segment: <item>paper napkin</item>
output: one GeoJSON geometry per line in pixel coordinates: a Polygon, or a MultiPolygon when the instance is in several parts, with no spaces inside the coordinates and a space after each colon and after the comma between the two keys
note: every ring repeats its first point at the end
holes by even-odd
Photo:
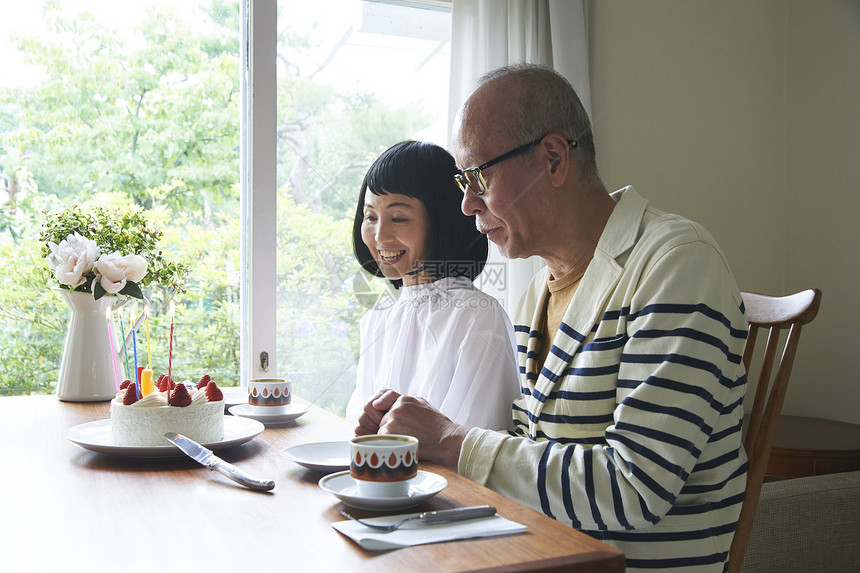
{"type": "MultiPolygon", "coordinates": [[[[467,521],[433,525],[428,525],[416,520],[405,523],[399,529],[389,533],[375,531],[353,520],[335,522],[331,525],[341,533],[349,537],[365,549],[373,551],[394,549],[416,545],[443,542],[452,540],[513,534],[526,531],[527,526],[497,516],[482,518],[467,521]]],[[[363,519],[370,523],[389,524],[417,514],[418,513],[363,519]]]]}

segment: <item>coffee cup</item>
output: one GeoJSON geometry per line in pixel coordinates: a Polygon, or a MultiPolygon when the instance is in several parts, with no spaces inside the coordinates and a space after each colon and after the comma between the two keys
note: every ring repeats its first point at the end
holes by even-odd
{"type": "Polygon", "coordinates": [[[385,498],[404,497],[408,495],[410,480],[417,476],[418,460],[418,439],[412,436],[392,434],[386,435],[377,434],[354,437],[350,443],[350,476],[355,480],[360,496],[374,498],[385,498]]]}
{"type": "Polygon", "coordinates": [[[291,381],[286,379],[264,378],[258,379],[250,379],[248,386],[248,402],[251,407],[252,412],[260,414],[281,414],[286,412],[291,402],[291,381]]]}

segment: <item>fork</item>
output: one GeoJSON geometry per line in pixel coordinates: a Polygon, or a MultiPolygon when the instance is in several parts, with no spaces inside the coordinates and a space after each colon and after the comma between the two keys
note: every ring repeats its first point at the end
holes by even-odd
{"type": "Polygon", "coordinates": [[[413,520],[419,520],[426,524],[431,525],[453,522],[492,516],[496,514],[496,508],[488,505],[458,508],[428,512],[405,518],[393,524],[386,525],[370,523],[352,516],[343,510],[339,510],[342,515],[363,525],[383,533],[392,532],[399,528],[403,523],[413,520]]]}

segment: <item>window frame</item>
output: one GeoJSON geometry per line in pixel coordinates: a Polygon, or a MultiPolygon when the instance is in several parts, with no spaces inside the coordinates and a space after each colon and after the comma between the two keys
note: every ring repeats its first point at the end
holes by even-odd
{"type": "MultiPolygon", "coordinates": [[[[240,240],[241,275],[240,292],[240,385],[245,387],[251,378],[278,378],[277,253],[277,40],[278,0],[241,0],[241,70],[242,112],[240,164],[242,230],[240,240]]],[[[436,9],[451,10],[452,0],[367,0],[367,1],[436,9]]]]}
{"type": "Polygon", "coordinates": [[[241,267],[240,384],[244,387],[251,378],[277,378],[277,243],[277,164],[276,160],[277,88],[276,59],[277,37],[277,0],[242,0],[241,11],[243,25],[241,44],[243,121],[241,127],[241,215],[243,219],[241,238],[241,267]]]}

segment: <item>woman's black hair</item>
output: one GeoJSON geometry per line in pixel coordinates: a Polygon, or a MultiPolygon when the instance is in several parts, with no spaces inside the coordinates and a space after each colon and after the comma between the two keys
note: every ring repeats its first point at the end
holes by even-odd
{"type": "MultiPolygon", "coordinates": [[[[460,206],[463,195],[454,179],[457,169],[454,158],[443,148],[430,142],[404,141],[394,145],[381,154],[372,165],[365,176],[361,188],[353,226],[353,247],[356,258],[363,268],[372,275],[385,277],[361,237],[365,198],[368,191],[376,195],[400,194],[420,200],[428,212],[430,249],[425,266],[426,271],[438,279],[448,277],[466,277],[472,282],[484,268],[488,254],[487,237],[476,230],[474,218],[462,213],[460,206]]],[[[402,285],[402,280],[389,280],[396,289],[402,285]]]]}

